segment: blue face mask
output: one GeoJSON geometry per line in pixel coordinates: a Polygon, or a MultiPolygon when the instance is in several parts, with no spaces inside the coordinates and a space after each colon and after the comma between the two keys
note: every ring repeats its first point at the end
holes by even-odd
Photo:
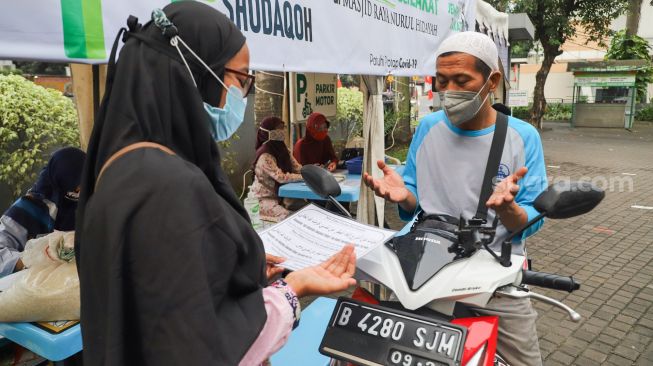
{"type": "Polygon", "coordinates": [[[235,86],[231,85],[227,90],[226,102],[224,108],[215,107],[205,102],[204,107],[210,119],[209,129],[214,140],[219,141],[223,141],[227,140],[233,135],[243,122],[247,103],[247,99],[243,98],[241,90],[235,86]]]}
{"type": "Polygon", "coordinates": [[[176,48],[188,71],[195,86],[197,86],[191,70],[182,53],[179,47],[179,42],[183,45],[227,91],[226,100],[225,104],[223,108],[215,107],[204,102],[204,108],[210,118],[209,130],[214,140],[219,141],[224,141],[229,139],[235,132],[243,122],[247,103],[247,99],[244,99],[242,91],[237,87],[232,84],[229,88],[215,73],[191,48],[187,46],[179,36],[175,36],[170,40],[170,44],[176,48]]]}

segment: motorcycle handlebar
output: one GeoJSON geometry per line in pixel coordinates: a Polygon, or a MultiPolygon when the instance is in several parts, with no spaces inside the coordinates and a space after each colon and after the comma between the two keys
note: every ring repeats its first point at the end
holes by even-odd
{"type": "Polygon", "coordinates": [[[552,274],[527,270],[523,270],[522,280],[522,284],[535,286],[571,292],[580,289],[580,283],[574,280],[574,278],[570,276],[568,277],[552,274]]]}

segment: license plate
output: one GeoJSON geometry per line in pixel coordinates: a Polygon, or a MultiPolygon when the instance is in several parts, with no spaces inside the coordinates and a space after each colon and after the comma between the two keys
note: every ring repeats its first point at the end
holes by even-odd
{"type": "Polygon", "coordinates": [[[460,365],[466,333],[465,328],[440,319],[434,319],[380,306],[367,304],[346,298],[339,298],[320,346],[320,352],[327,356],[361,365],[378,366],[387,365],[418,366],[460,365]]]}

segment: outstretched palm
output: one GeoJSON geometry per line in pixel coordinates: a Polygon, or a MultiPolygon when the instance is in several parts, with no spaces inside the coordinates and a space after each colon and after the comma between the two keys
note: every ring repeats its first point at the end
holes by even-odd
{"type": "Polygon", "coordinates": [[[366,172],[363,178],[366,185],[375,191],[376,195],[384,198],[392,202],[397,203],[405,201],[408,197],[409,193],[401,176],[382,161],[377,162],[379,168],[383,171],[384,176],[380,179],[375,179],[366,172]]]}
{"type": "Polygon", "coordinates": [[[353,246],[347,245],[339,252],[324,262],[319,265],[296,271],[288,275],[286,279],[298,296],[315,295],[323,295],[344,290],[356,284],[356,280],[352,278],[355,271],[355,266],[356,260],[353,246]]]}

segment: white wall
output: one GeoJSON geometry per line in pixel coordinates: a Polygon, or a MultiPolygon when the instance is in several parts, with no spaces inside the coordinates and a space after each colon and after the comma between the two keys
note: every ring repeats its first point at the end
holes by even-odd
{"type": "MultiPolygon", "coordinates": [[[[546,81],[544,93],[548,102],[553,103],[560,102],[561,97],[565,103],[571,103],[573,95],[573,73],[569,72],[555,73],[549,73],[546,81]]],[[[527,90],[529,94],[529,101],[532,101],[534,88],[536,83],[535,77],[536,73],[521,73],[517,85],[517,89],[522,90],[527,90]]]]}

